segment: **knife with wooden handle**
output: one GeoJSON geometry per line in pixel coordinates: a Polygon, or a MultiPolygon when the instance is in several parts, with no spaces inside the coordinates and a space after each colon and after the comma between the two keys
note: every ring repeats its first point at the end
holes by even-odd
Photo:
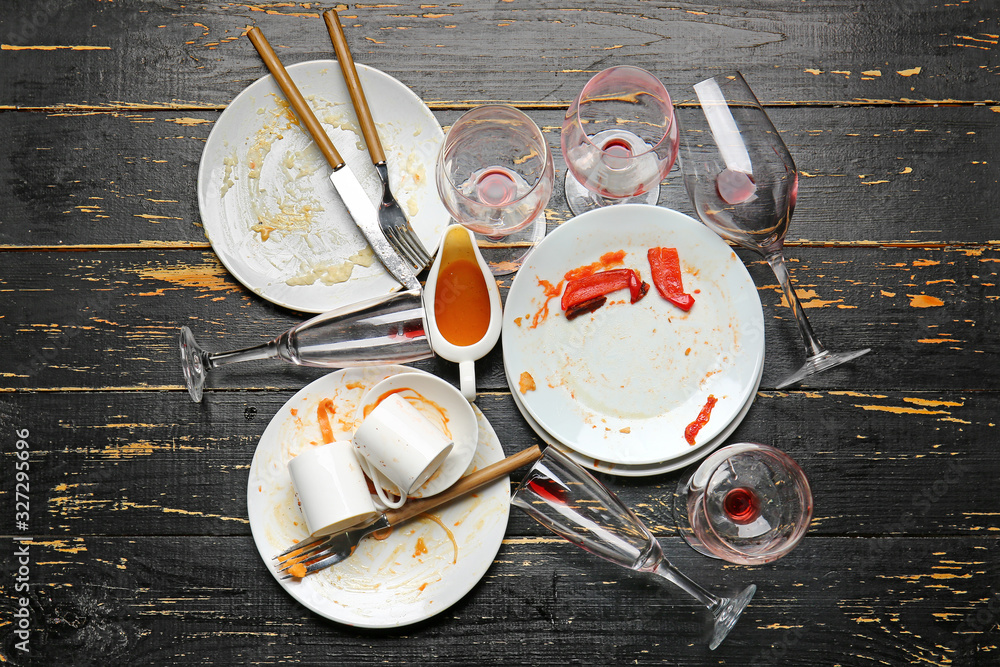
{"type": "Polygon", "coordinates": [[[378,220],[377,211],[358,179],[349,169],[336,148],[259,28],[253,27],[248,30],[247,35],[304,126],[313,138],[332,169],[330,179],[357,225],[380,261],[389,273],[408,289],[420,289],[420,284],[411,268],[390,244],[381,230],[378,220]]]}

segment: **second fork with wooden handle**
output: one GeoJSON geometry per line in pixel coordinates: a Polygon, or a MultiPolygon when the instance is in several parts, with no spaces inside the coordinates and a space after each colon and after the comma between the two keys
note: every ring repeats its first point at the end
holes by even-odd
{"type": "Polygon", "coordinates": [[[400,254],[413,265],[414,271],[418,274],[430,264],[432,257],[427,252],[397,202],[390,188],[386,157],[338,16],[336,10],[328,10],[323,14],[358,120],[374,166],[383,186],[382,200],[378,209],[379,223],[384,234],[400,254]]]}

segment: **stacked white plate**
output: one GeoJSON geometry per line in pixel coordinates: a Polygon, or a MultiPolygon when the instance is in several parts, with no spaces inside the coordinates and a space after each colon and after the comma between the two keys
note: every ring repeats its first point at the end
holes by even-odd
{"type": "Polygon", "coordinates": [[[585,213],[561,225],[535,248],[515,277],[506,301],[503,328],[503,352],[506,375],[518,407],[538,436],[589,469],[622,476],[643,476],[668,472],[694,463],[722,444],[749,411],[760,382],[764,356],[763,313],[755,285],[740,259],[718,236],[696,220],[670,209],[643,205],[617,205],[585,213]],[[632,305],[625,291],[608,295],[608,303],[593,312],[568,321],[560,309],[559,296],[549,297],[568,271],[598,262],[603,254],[624,251],[622,267],[635,269],[652,288],[644,298],[632,305]],[[652,283],[646,250],[655,247],[677,248],[685,291],[694,297],[695,305],[686,313],[659,295],[652,283]],[[684,433],[712,399],[716,401],[707,420],[690,443],[684,433]]]}

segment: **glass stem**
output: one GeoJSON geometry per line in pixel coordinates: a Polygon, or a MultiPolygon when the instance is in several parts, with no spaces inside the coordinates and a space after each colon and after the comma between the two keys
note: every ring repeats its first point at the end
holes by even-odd
{"type": "Polygon", "coordinates": [[[213,369],[220,366],[239,362],[272,358],[278,355],[278,345],[276,341],[270,341],[270,342],[253,347],[225,352],[215,353],[210,353],[205,356],[205,365],[206,369],[213,369]]]}
{"type": "Polygon", "coordinates": [[[673,567],[666,559],[662,559],[653,571],[653,573],[666,579],[682,589],[700,602],[711,611],[715,612],[724,602],[707,591],[698,584],[673,567]]]}
{"type": "Polygon", "coordinates": [[[790,279],[782,252],[779,250],[765,255],[766,260],[780,283],[794,316],[804,343],[807,355],[813,357],[825,353],[826,350],[814,333],[795,292],[790,279]]]}

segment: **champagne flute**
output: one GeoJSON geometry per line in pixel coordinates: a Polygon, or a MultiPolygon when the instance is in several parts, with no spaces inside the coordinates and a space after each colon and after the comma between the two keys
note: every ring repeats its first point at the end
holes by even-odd
{"type": "Polygon", "coordinates": [[[682,136],[682,171],[685,187],[700,219],[721,236],[762,255],[778,278],[796,321],[806,349],[807,359],[804,365],[776,385],[780,389],[868,353],[870,348],[836,354],[827,350],[814,333],[795,293],[783,256],[783,244],[797,196],[798,173],[787,148],[758,100],[739,72],[707,79],[694,86],[702,110],[686,121],[682,136]]]}
{"type": "Polygon", "coordinates": [[[734,598],[717,597],[684,575],[664,558],[660,544],[641,521],[608,489],[589,473],[553,447],[547,447],[542,456],[529,471],[511,498],[511,503],[560,536],[591,553],[626,568],[659,576],[679,587],[708,608],[714,618],[710,648],[714,650],[725,638],[756,591],[756,586],[751,584],[734,598]]]}
{"type": "Polygon", "coordinates": [[[188,327],[182,327],[179,342],[182,368],[189,394],[195,402],[200,402],[208,372],[217,367],[238,362],[276,358],[296,365],[333,368],[372,366],[390,363],[408,363],[433,356],[426,330],[421,291],[414,289],[369,299],[321,314],[294,326],[269,342],[253,347],[225,352],[209,353],[201,348],[188,327]]]}
{"type": "Polygon", "coordinates": [[[685,479],[681,481],[674,496],[673,512],[680,534],[691,547],[704,555],[740,564],[753,565],[771,562],[785,555],[795,547],[805,534],[813,513],[813,502],[808,480],[799,465],[784,453],[770,446],[752,443],[739,443],[722,448],[709,456],[685,479]]]}
{"type": "Polygon", "coordinates": [[[478,239],[477,246],[494,275],[508,274],[517,270],[527,255],[545,234],[545,208],[551,195],[554,179],[554,163],[546,139],[535,123],[521,111],[507,105],[484,105],[468,111],[453,124],[443,142],[436,165],[437,188],[444,205],[455,220],[486,240],[478,239]]]}
{"type": "Polygon", "coordinates": [[[660,80],[646,70],[631,66],[616,66],[598,73],[584,87],[567,111],[562,127],[561,144],[567,167],[565,190],[568,205],[575,215],[600,207],[623,202],[656,204],[659,197],[659,185],[673,166],[678,153],[678,127],[670,97],[660,80]]]}

